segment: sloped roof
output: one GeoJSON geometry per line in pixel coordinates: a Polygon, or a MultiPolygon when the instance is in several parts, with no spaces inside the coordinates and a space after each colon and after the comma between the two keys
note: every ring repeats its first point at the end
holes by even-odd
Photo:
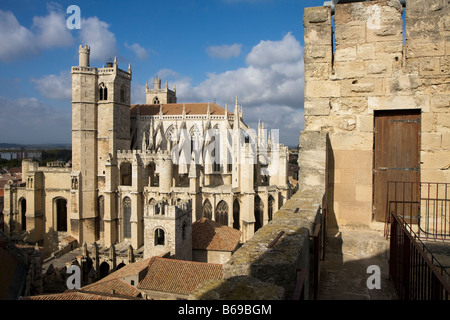
{"type": "Polygon", "coordinates": [[[68,291],[68,292],[53,294],[47,294],[27,297],[23,297],[19,300],[127,300],[127,297],[101,294],[97,294],[88,292],[76,291],[68,291]]]}
{"type": "MultiPolygon", "coordinates": [[[[141,104],[131,105],[131,108],[130,112],[131,116],[141,115],[142,116],[154,116],[159,115],[160,110],[160,106],[162,106],[162,112],[164,116],[173,115],[182,115],[183,111],[183,106],[185,106],[186,114],[187,116],[192,115],[207,115],[208,104],[210,108],[210,112],[211,116],[224,115],[226,110],[217,104],[213,103],[187,103],[185,104],[161,104],[163,105],[155,104],[141,104]]],[[[228,115],[233,115],[233,113],[228,110],[228,115]]]]}
{"type": "Polygon", "coordinates": [[[226,226],[207,218],[203,218],[193,223],[192,228],[192,248],[199,250],[233,251],[235,250],[239,243],[241,236],[241,232],[233,228],[226,226]]]}
{"type": "Polygon", "coordinates": [[[196,262],[163,258],[157,257],[153,257],[146,275],[142,281],[138,284],[138,289],[148,290],[183,295],[188,295],[201,283],[207,280],[214,279],[222,279],[222,265],[218,264],[196,262]]]}
{"type": "Polygon", "coordinates": [[[110,294],[114,291],[114,294],[126,296],[131,297],[139,297],[141,294],[139,290],[118,278],[110,280],[92,283],[92,284],[85,286],[80,289],[81,291],[86,292],[104,294],[110,294]]]}
{"type": "Polygon", "coordinates": [[[150,262],[151,262],[151,258],[147,258],[149,259],[144,259],[124,266],[118,270],[111,273],[105,277],[97,281],[96,283],[100,283],[112,280],[113,279],[118,279],[136,275],[148,267],[150,262]]]}

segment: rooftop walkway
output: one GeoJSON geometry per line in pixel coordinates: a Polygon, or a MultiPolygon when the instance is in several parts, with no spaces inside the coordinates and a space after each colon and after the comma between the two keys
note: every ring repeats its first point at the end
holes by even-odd
{"type": "Polygon", "coordinates": [[[365,227],[354,228],[350,227],[340,227],[339,229],[329,230],[328,233],[327,246],[325,260],[322,266],[319,291],[318,300],[397,300],[398,298],[393,286],[389,278],[389,267],[388,263],[389,249],[389,241],[383,237],[383,231],[376,230],[365,227]],[[379,281],[380,285],[380,289],[370,289],[367,284],[368,280],[370,285],[375,283],[374,278],[375,273],[370,268],[368,271],[369,266],[378,266],[380,273],[379,281]]]}

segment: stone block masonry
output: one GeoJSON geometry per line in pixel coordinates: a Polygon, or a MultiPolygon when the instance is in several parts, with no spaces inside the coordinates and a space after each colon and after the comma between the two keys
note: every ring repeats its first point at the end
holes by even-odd
{"type": "Polygon", "coordinates": [[[372,224],[374,141],[374,120],[377,112],[411,109],[420,110],[421,115],[420,152],[421,161],[420,165],[421,181],[448,182],[450,178],[448,170],[440,170],[447,165],[450,146],[448,142],[450,103],[449,48],[450,30],[449,26],[450,4],[445,0],[427,1],[421,0],[407,1],[404,9],[398,0],[377,0],[337,4],[333,17],[329,7],[305,8],[303,20],[305,31],[305,131],[324,131],[329,133],[331,160],[328,164],[330,172],[328,202],[338,224],[372,224]]]}

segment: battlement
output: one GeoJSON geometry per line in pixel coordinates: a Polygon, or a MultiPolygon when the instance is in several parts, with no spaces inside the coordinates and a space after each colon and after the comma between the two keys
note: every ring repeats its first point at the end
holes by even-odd
{"type": "Polygon", "coordinates": [[[184,201],[174,201],[174,199],[166,200],[159,201],[150,205],[148,209],[145,213],[144,217],[149,218],[168,218],[177,219],[184,215],[192,212],[192,200],[184,201]]]}
{"type": "Polygon", "coordinates": [[[143,159],[147,158],[148,156],[155,157],[159,157],[163,158],[167,156],[171,157],[170,156],[170,152],[165,150],[164,151],[156,150],[143,150],[145,151],[139,150],[133,150],[129,149],[131,150],[118,150],[117,153],[117,158],[120,159],[131,159],[136,155],[142,158],[143,159]]]}
{"type": "Polygon", "coordinates": [[[98,70],[99,69],[92,67],[88,67],[74,66],[71,68],[71,72],[74,73],[79,73],[77,72],[83,73],[87,73],[96,74],[98,70]]]}

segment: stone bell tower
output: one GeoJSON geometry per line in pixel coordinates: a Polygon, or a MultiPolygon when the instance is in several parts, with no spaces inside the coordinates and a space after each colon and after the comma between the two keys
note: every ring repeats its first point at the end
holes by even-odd
{"type": "Polygon", "coordinates": [[[104,198],[105,213],[109,214],[104,218],[111,221],[110,212],[116,212],[115,207],[116,202],[113,194],[115,186],[111,183],[105,188],[105,180],[111,181],[115,179],[106,179],[106,167],[111,161],[111,156],[115,156],[117,150],[125,150],[130,148],[130,118],[129,113],[131,81],[131,66],[128,67],[128,72],[118,69],[117,60],[108,63],[106,67],[96,68],[90,66],[90,47],[80,45],[78,52],[79,56],[79,66],[72,67],[72,176],[70,226],[70,233],[78,238],[79,243],[85,242],[90,243],[99,239],[99,220],[98,207],[99,196],[106,191],[109,196],[104,198]]]}

